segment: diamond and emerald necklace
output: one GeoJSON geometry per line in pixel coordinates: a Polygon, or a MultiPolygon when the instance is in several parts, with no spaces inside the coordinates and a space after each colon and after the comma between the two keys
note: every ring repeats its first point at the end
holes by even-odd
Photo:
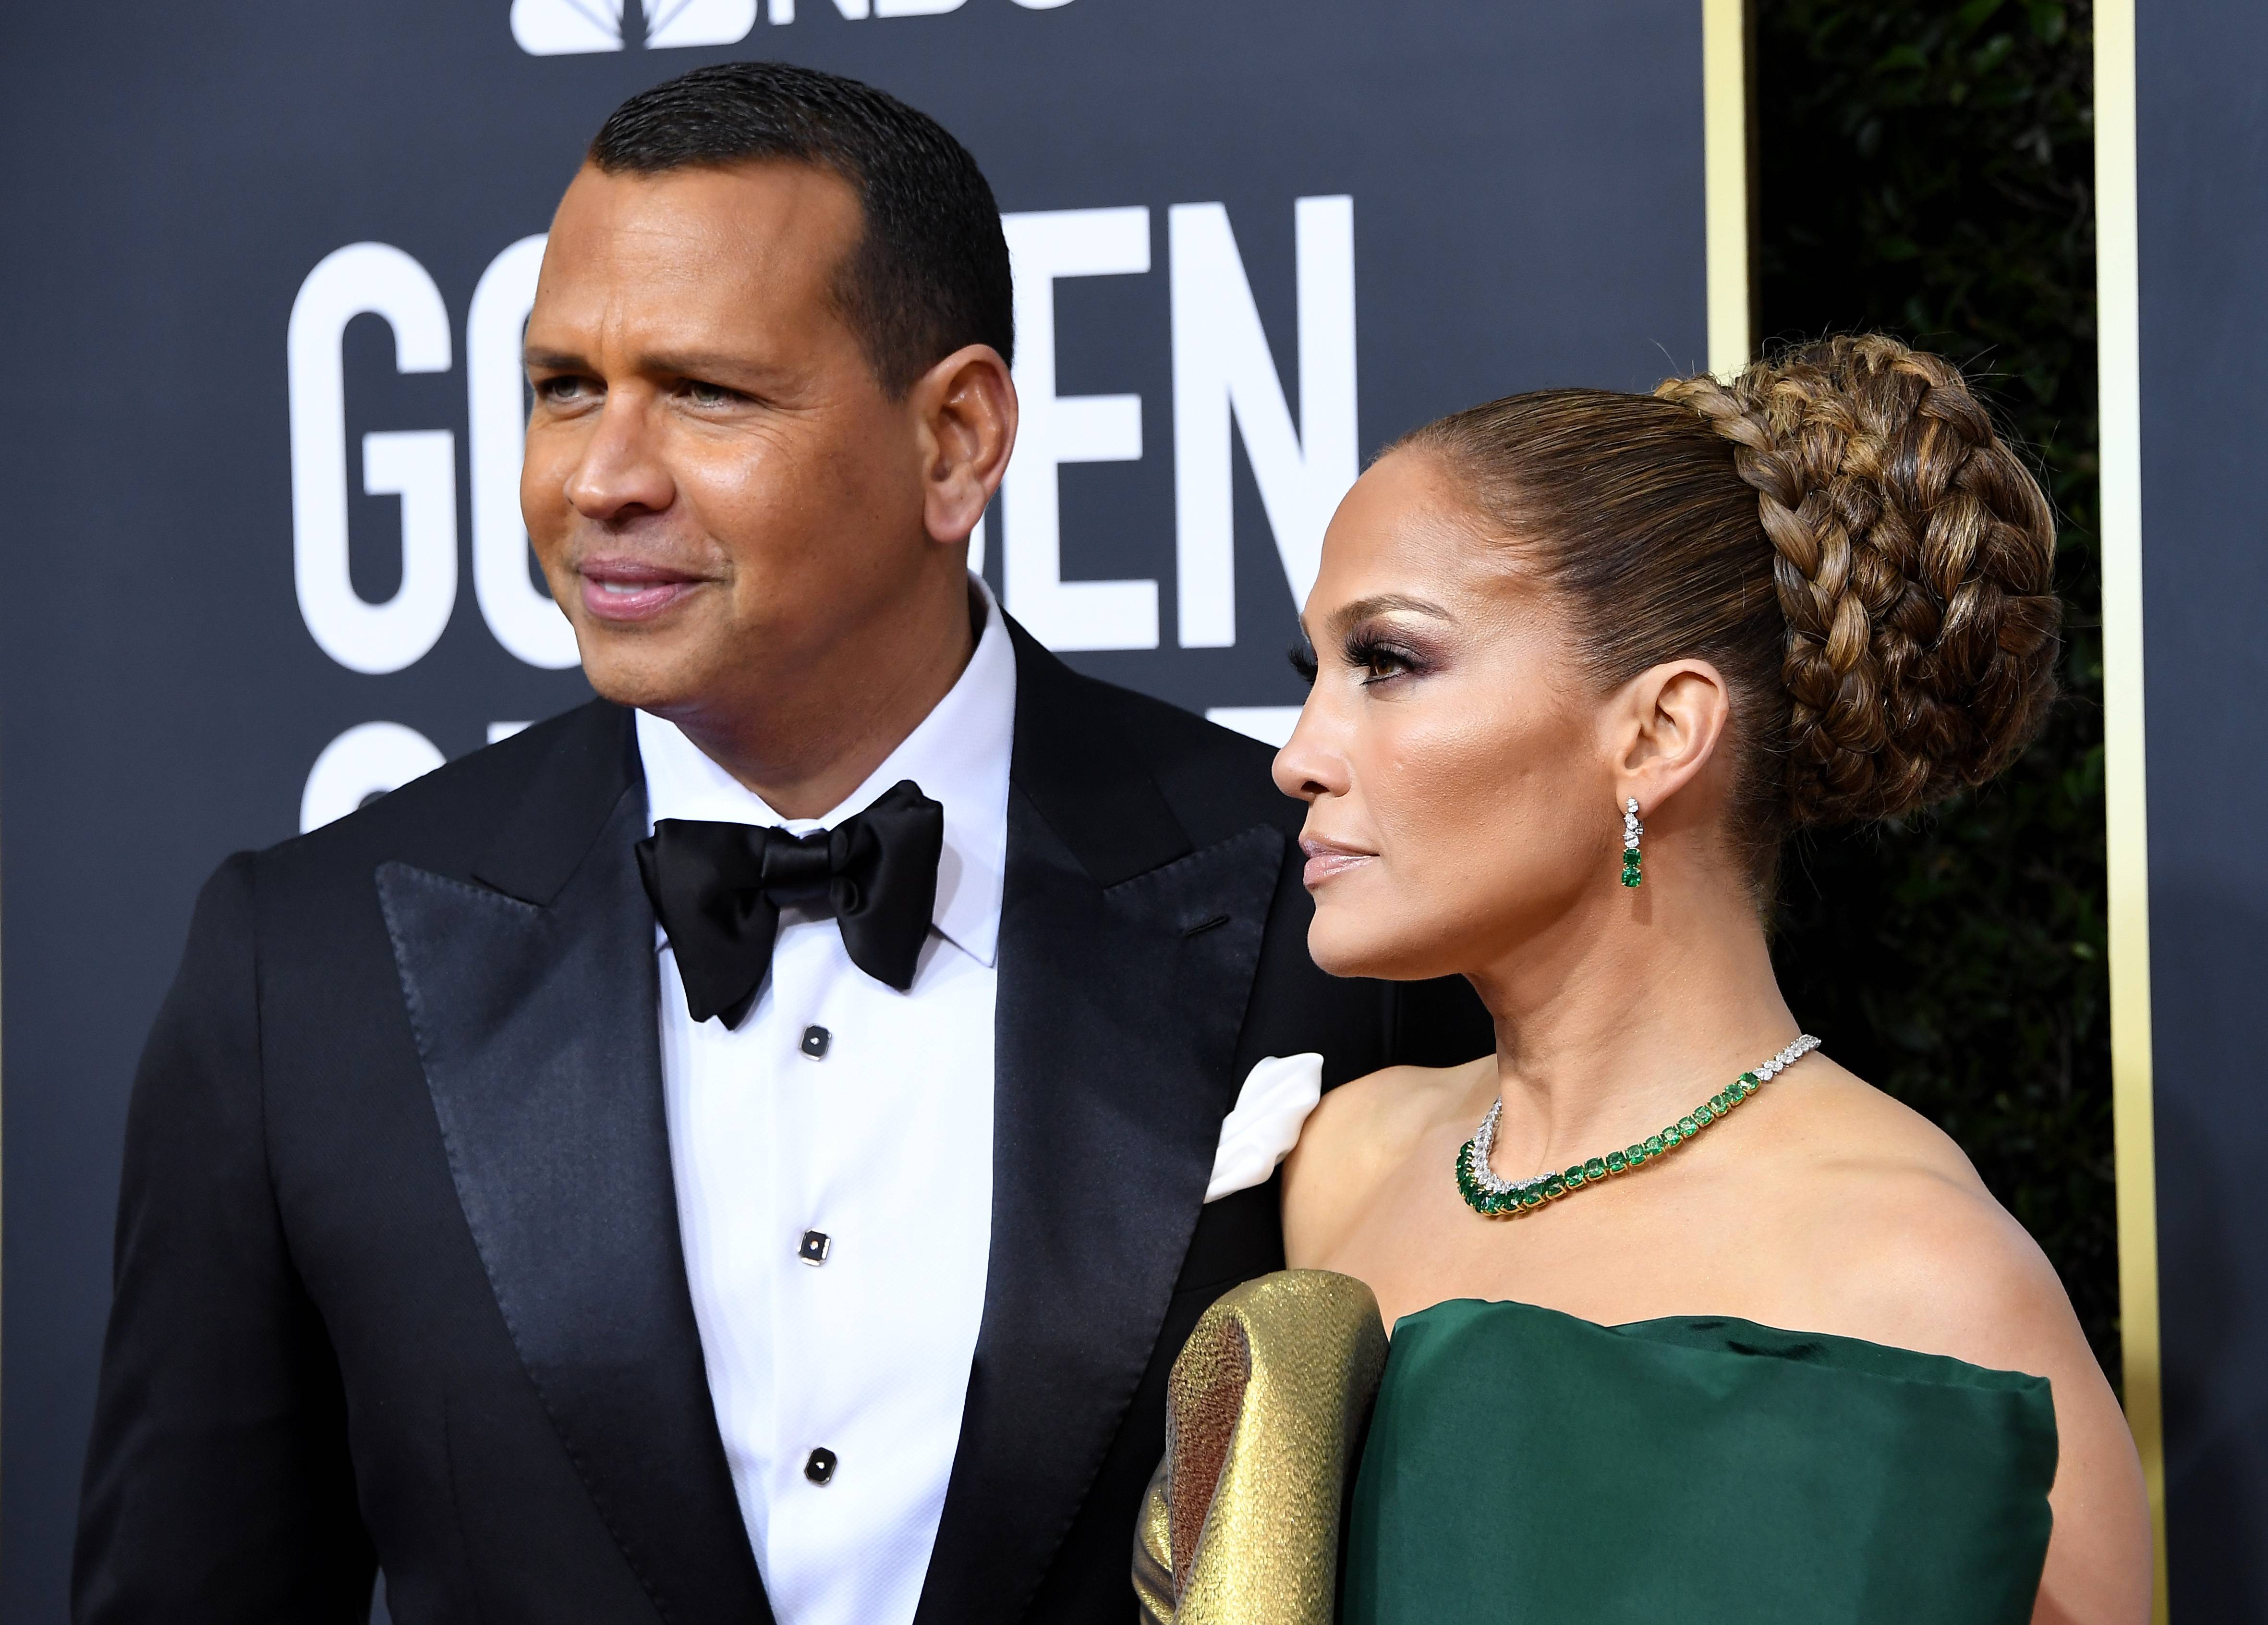
{"type": "Polygon", "coordinates": [[[1519,1217],[1570,1193],[1645,1166],[1684,1143],[1754,1095],[1761,1086],[1821,1044],[1817,1038],[1806,1033],[1751,1072],[1744,1072],[1723,1091],[1644,1141],[1577,1163],[1563,1171],[1514,1182],[1499,1178],[1489,1165],[1502,1106],[1500,1098],[1492,1105],[1474,1136],[1463,1144],[1456,1163],[1457,1184],[1469,1207],[1491,1218],[1519,1217]]]}

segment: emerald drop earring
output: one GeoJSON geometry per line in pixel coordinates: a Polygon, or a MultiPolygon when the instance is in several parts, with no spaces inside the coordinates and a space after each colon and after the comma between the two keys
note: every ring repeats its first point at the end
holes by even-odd
{"type": "Polygon", "coordinates": [[[1642,834],[1642,825],[1638,817],[1638,802],[1632,797],[1625,801],[1624,822],[1624,849],[1622,856],[1621,884],[1626,888],[1637,888],[1642,883],[1640,840],[1642,834]]]}

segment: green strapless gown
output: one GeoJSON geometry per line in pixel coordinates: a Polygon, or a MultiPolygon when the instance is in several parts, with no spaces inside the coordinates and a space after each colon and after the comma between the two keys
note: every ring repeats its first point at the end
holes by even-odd
{"type": "Polygon", "coordinates": [[[2030,1619],[2049,1537],[2058,1437],[2046,1380],[1838,1337],[1787,1333],[1732,1318],[1675,1318],[1608,1327],[1527,1304],[1465,1301],[1441,1303],[1398,1323],[1359,1473],[1346,1536],[1340,1625],[2023,1625],[2030,1619]]]}

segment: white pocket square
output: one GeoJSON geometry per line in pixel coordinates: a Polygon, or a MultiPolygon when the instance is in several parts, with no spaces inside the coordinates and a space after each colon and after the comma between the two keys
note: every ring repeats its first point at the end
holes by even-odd
{"type": "Polygon", "coordinates": [[[1265,1057],[1254,1067],[1242,1087],[1235,1106],[1225,1119],[1211,1176],[1204,1198],[1207,1203],[1264,1183],[1297,1141],[1305,1121],[1320,1101],[1322,1055],[1310,1053],[1286,1057],[1265,1057]]]}

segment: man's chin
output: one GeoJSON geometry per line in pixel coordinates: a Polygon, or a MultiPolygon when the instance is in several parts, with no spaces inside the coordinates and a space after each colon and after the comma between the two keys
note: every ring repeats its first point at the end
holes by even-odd
{"type": "Polygon", "coordinates": [[[583,671],[593,690],[600,697],[617,705],[648,711],[665,717],[700,709],[707,685],[703,683],[698,661],[669,658],[648,641],[642,646],[623,649],[619,635],[603,631],[595,632],[578,625],[577,630],[583,671]]]}

